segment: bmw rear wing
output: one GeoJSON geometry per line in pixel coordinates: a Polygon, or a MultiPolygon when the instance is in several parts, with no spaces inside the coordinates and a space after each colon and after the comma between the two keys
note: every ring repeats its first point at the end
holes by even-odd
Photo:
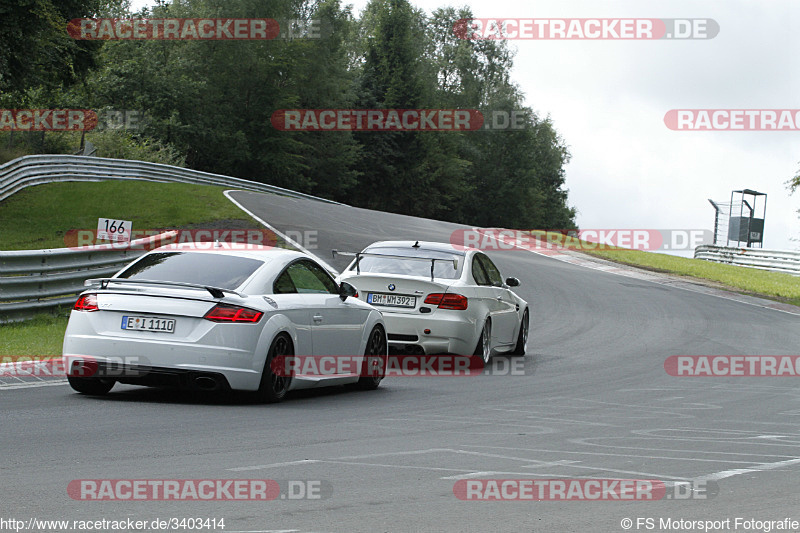
{"type": "Polygon", "coordinates": [[[85,281],[83,285],[89,287],[99,285],[101,289],[106,289],[109,283],[136,284],[169,286],[183,288],[205,289],[215,298],[220,298],[224,297],[224,293],[229,293],[241,297],[245,296],[233,290],[217,287],[198,284],[179,282],[151,280],[146,280],[122,278],[93,278],[85,281]]]}
{"type": "Polygon", "coordinates": [[[452,263],[454,270],[458,270],[458,258],[449,259],[413,257],[387,254],[363,252],[345,252],[337,250],[332,250],[332,255],[334,258],[338,255],[356,258],[356,266],[357,274],[360,274],[360,258],[366,256],[371,256],[416,261],[430,262],[431,266],[430,268],[431,280],[432,282],[435,278],[434,273],[435,263],[438,262],[452,263]]]}

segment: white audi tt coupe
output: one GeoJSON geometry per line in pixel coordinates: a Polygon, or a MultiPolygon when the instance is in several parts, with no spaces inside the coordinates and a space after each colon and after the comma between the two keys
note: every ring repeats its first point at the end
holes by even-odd
{"type": "Polygon", "coordinates": [[[265,402],[279,402],[290,390],[321,386],[351,384],[367,389],[377,388],[385,373],[387,350],[385,327],[380,311],[358,299],[355,289],[346,283],[337,284],[331,275],[312,258],[300,252],[258,246],[221,243],[198,245],[191,243],[162,247],[143,255],[111,278],[86,281],[91,288],[80,295],[71,313],[63,345],[63,359],[72,388],[86,394],[106,394],[116,382],[152,386],[174,386],[204,390],[231,390],[257,391],[265,402]],[[340,372],[303,374],[277,371],[273,362],[299,356],[349,356],[358,366],[340,372]]]}
{"type": "Polygon", "coordinates": [[[519,285],[519,280],[512,277],[503,280],[498,269],[487,255],[475,249],[462,249],[446,243],[403,241],[383,241],[374,243],[359,253],[333,251],[335,255],[352,255],[356,258],[336,279],[355,286],[362,299],[380,309],[386,323],[390,348],[427,354],[448,353],[463,355],[480,355],[487,364],[494,353],[526,354],[530,315],[527,302],[514,293],[510,288],[519,285]]]}

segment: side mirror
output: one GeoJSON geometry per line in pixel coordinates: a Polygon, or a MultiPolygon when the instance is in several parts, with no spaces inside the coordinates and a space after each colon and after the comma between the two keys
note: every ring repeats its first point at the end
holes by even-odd
{"type": "Polygon", "coordinates": [[[339,286],[339,296],[343,302],[348,297],[358,297],[358,293],[356,288],[350,284],[346,282],[342,282],[339,286]]]}
{"type": "Polygon", "coordinates": [[[516,287],[520,285],[520,280],[514,277],[510,277],[505,280],[506,285],[510,287],[516,287]]]}

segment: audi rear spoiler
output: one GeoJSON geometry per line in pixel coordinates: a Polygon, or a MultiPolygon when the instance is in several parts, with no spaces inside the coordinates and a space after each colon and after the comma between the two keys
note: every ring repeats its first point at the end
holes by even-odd
{"type": "Polygon", "coordinates": [[[167,281],[149,280],[130,279],[124,278],[93,278],[85,281],[83,285],[89,287],[99,285],[101,289],[106,289],[109,283],[138,284],[170,286],[185,288],[203,289],[208,291],[214,298],[220,298],[224,297],[224,293],[229,293],[242,298],[245,297],[240,293],[229,289],[199,284],[167,281]]]}

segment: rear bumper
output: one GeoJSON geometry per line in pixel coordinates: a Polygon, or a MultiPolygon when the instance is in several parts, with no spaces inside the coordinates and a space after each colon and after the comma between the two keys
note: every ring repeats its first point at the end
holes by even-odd
{"type": "Polygon", "coordinates": [[[258,390],[261,373],[254,370],[202,364],[191,364],[171,365],[155,362],[152,357],[127,357],[123,358],[65,354],[63,358],[65,368],[69,374],[78,377],[96,377],[114,380],[121,383],[150,386],[174,387],[197,390],[236,390],[253,391],[258,390]]]}
{"type": "Polygon", "coordinates": [[[167,387],[198,391],[228,391],[232,388],[225,375],[220,373],[214,372],[172,368],[130,365],[123,365],[103,361],[87,360],[83,358],[70,358],[72,366],[68,367],[69,375],[77,377],[87,377],[112,380],[126,384],[156,387],[167,387]]]}
{"type": "Polygon", "coordinates": [[[106,327],[102,315],[72,312],[64,338],[63,353],[65,368],[69,371],[73,360],[92,361],[95,369],[101,365],[110,372],[107,378],[124,383],[187,386],[187,381],[194,382],[195,375],[207,375],[231,389],[253,391],[258,389],[263,367],[263,355],[260,360],[255,356],[260,328],[242,327],[217,328],[203,324],[205,328],[182,337],[176,334],[141,332],[124,332],[106,327]],[[136,370],[151,369],[144,376],[136,370]]]}
{"type": "Polygon", "coordinates": [[[186,380],[193,381],[191,374],[221,376],[229,389],[254,391],[258,389],[262,369],[255,370],[254,352],[213,346],[186,345],[182,343],[166,344],[159,342],[133,341],[102,336],[80,335],[72,336],[68,334],[65,338],[63,356],[65,368],[69,371],[76,360],[81,365],[88,362],[88,375],[92,369],[105,369],[109,374],[103,377],[125,383],[163,386],[184,386],[186,380]]]}
{"type": "Polygon", "coordinates": [[[383,316],[386,324],[389,348],[403,350],[419,346],[426,354],[450,353],[460,355],[472,355],[476,346],[480,331],[480,326],[473,320],[458,311],[437,310],[434,315],[392,313],[384,311],[383,316]],[[430,330],[429,334],[424,333],[426,329],[430,330]]]}

